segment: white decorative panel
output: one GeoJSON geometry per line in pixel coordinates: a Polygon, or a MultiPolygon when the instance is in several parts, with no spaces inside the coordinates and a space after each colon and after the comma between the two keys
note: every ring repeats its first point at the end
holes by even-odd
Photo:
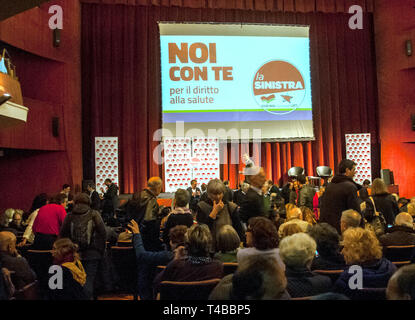
{"type": "Polygon", "coordinates": [[[371,141],[369,132],[364,134],[346,134],[346,158],[352,160],[357,164],[356,169],[356,173],[354,179],[355,182],[362,184],[364,180],[369,179],[367,180],[372,181],[371,160],[371,148],[370,141],[371,141]]]}
{"type": "Polygon", "coordinates": [[[103,186],[106,191],[106,187],[104,184],[105,179],[110,178],[114,184],[119,185],[119,175],[118,144],[118,137],[95,137],[95,167],[96,175],[95,179],[96,183],[96,188],[97,192],[101,193],[101,189],[103,186]]]}
{"type": "Polygon", "coordinates": [[[212,137],[192,137],[192,144],[193,156],[192,160],[193,170],[193,179],[196,179],[199,187],[203,183],[207,184],[210,180],[218,178],[220,179],[219,150],[219,142],[218,138],[212,137]]]}

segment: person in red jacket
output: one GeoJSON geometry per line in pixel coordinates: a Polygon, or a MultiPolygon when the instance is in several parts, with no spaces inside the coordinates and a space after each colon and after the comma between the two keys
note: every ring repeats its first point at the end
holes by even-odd
{"type": "Polygon", "coordinates": [[[34,243],[30,249],[43,250],[51,250],[54,242],[55,242],[60,232],[60,230],[67,213],[66,214],[65,208],[67,204],[68,199],[66,195],[60,192],[55,198],[53,202],[44,206],[40,208],[37,216],[33,224],[32,229],[35,235],[34,243]]]}

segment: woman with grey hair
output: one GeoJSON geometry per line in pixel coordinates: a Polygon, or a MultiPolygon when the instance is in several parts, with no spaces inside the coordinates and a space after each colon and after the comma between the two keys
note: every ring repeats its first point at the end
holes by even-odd
{"type": "Polygon", "coordinates": [[[244,242],[245,236],[239,216],[239,207],[232,202],[228,202],[224,197],[226,191],[226,187],[220,179],[214,179],[209,181],[207,188],[208,199],[205,201],[200,201],[196,207],[196,219],[199,224],[204,224],[208,225],[212,235],[213,241],[213,249],[216,250],[216,244],[220,229],[225,225],[231,225],[237,232],[241,240],[244,242]]]}
{"type": "Polygon", "coordinates": [[[332,284],[331,279],[328,277],[316,274],[310,271],[311,264],[315,256],[316,248],[317,246],[315,240],[305,233],[296,233],[283,239],[280,243],[279,248],[279,254],[286,267],[285,272],[287,280],[287,290],[291,297],[308,297],[328,292],[331,290],[332,284]]]}

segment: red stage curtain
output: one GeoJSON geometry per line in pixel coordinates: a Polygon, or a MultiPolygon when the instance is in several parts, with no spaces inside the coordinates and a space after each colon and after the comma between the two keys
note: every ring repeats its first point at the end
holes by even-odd
{"type": "MultiPolygon", "coordinates": [[[[120,140],[120,178],[121,192],[131,193],[143,187],[148,177],[154,175],[162,175],[164,169],[153,161],[153,151],[159,142],[153,140],[153,134],[161,125],[161,91],[159,45],[157,21],[186,21],[268,23],[310,25],[311,67],[315,141],[268,143],[261,144],[261,162],[269,178],[281,184],[286,181],[286,173],[291,166],[303,166],[307,175],[315,175],[314,169],[320,165],[328,165],[334,169],[339,161],[345,156],[344,143],[344,133],[372,133],[372,165],[374,173],[379,172],[379,157],[377,115],[376,61],[374,51],[372,13],[364,14],[364,30],[352,30],[348,28],[349,14],[339,13],[334,14],[279,12],[264,11],[185,8],[173,6],[188,3],[188,1],[157,1],[158,6],[139,6],[88,4],[82,5],[82,42],[84,179],[94,178],[94,136],[118,136],[120,140]],[[166,7],[159,4],[171,3],[172,7],[166,7]]],[[[235,163],[247,146],[237,147],[222,145],[222,159],[228,159],[227,164],[221,165],[222,178],[230,181],[231,187],[235,187],[240,180],[239,170],[243,167],[235,163]]],[[[244,1],[244,4],[256,3],[260,1],[244,1]]],[[[300,3],[300,0],[282,3],[300,3]]],[[[335,3],[327,0],[320,3],[335,3]]],[[[252,153],[252,143],[249,149],[252,153]]]]}
{"type": "Polygon", "coordinates": [[[81,0],[82,3],[113,4],[144,6],[148,5],[155,6],[180,7],[212,9],[238,9],[245,10],[268,11],[293,12],[300,12],[305,13],[312,12],[335,13],[347,13],[351,5],[359,5],[367,12],[373,12],[374,8],[374,0],[81,0]]]}

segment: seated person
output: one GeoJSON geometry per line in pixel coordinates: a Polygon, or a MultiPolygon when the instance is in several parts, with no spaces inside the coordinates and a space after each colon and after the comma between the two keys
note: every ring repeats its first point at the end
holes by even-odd
{"type": "Polygon", "coordinates": [[[164,266],[170,263],[174,259],[176,253],[176,258],[181,258],[180,254],[184,251],[178,248],[184,245],[184,239],[188,228],[186,226],[180,225],[171,228],[169,233],[170,245],[171,250],[157,251],[146,251],[144,247],[138,224],[135,220],[131,220],[129,227],[133,234],[133,244],[137,260],[138,276],[138,290],[141,300],[149,300],[153,299],[152,284],[154,278],[156,274],[156,267],[160,265],[164,266]]]}
{"type": "Polygon", "coordinates": [[[163,229],[163,240],[164,244],[168,246],[169,242],[169,233],[172,228],[178,225],[183,225],[189,228],[193,225],[193,217],[192,213],[189,208],[190,195],[188,191],[183,189],[179,189],[175,192],[175,196],[173,205],[173,209],[169,215],[163,229]]]}
{"type": "MultiPolygon", "coordinates": [[[[0,232],[5,231],[6,231],[13,233],[16,237],[18,233],[17,232],[15,229],[9,227],[9,221],[8,217],[5,212],[1,213],[0,214],[0,232]]],[[[12,208],[13,212],[15,211],[12,208]]]]}
{"type": "Polygon", "coordinates": [[[412,202],[412,199],[414,198],[411,198],[411,202],[409,203],[408,203],[407,207],[407,211],[412,217],[415,223],[415,202],[412,202]]]}
{"type": "Polygon", "coordinates": [[[246,258],[252,255],[260,255],[274,258],[279,264],[282,269],[285,270],[285,266],[281,259],[279,254],[278,243],[278,233],[276,228],[273,222],[267,218],[263,217],[254,217],[249,220],[248,227],[246,231],[246,243],[248,248],[239,249],[237,253],[237,260],[239,264],[246,258]]]}
{"type": "Polygon", "coordinates": [[[384,246],[392,246],[411,245],[415,245],[415,233],[413,219],[409,213],[403,212],[396,216],[395,221],[395,225],[392,227],[387,229],[387,233],[383,235],[379,238],[380,243],[384,246]]]}
{"type": "Polygon", "coordinates": [[[311,265],[314,258],[317,245],[313,238],[311,238],[307,233],[297,233],[281,240],[279,247],[280,251],[280,255],[286,267],[285,273],[287,280],[287,291],[291,297],[307,297],[329,292],[332,286],[332,282],[329,277],[313,273],[310,270],[311,265]]]}
{"type": "Polygon", "coordinates": [[[300,233],[303,232],[301,228],[296,224],[289,224],[284,228],[281,240],[288,236],[292,235],[296,233],[300,233]]]}
{"type": "MultiPolygon", "coordinates": [[[[390,278],[397,268],[393,263],[382,257],[382,248],[374,232],[370,230],[364,229],[360,228],[348,228],[343,234],[343,240],[341,244],[343,248],[341,252],[347,265],[357,265],[362,268],[363,276],[362,284],[364,288],[386,288],[390,278]]],[[[356,273],[349,273],[348,268],[340,275],[339,279],[335,282],[333,291],[344,294],[351,299],[356,299],[357,289],[351,289],[349,283],[350,278],[356,273]]]]}
{"type": "Polygon", "coordinates": [[[213,290],[209,296],[209,300],[288,300],[290,297],[286,290],[287,281],[283,272],[278,263],[267,257],[257,255],[253,255],[244,260],[238,267],[237,271],[233,274],[225,276],[213,290]]]}
{"type": "Polygon", "coordinates": [[[215,258],[223,262],[236,263],[237,261],[237,250],[240,246],[240,239],[237,233],[233,227],[229,225],[224,225],[219,231],[217,239],[217,244],[215,258]]]}
{"type": "Polygon", "coordinates": [[[309,224],[305,221],[303,221],[303,217],[301,209],[297,207],[295,207],[287,211],[287,217],[286,222],[281,225],[278,231],[278,236],[279,234],[280,240],[283,233],[284,228],[288,225],[294,223],[299,225],[303,232],[306,232],[309,226],[309,224]]]}
{"type": "Polygon", "coordinates": [[[51,289],[50,285],[48,295],[50,300],[88,300],[84,290],[84,286],[86,282],[86,274],[78,254],[78,245],[73,243],[69,238],[60,238],[53,244],[52,253],[54,264],[62,267],[62,288],[51,289]]]}
{"type": "Polygon", "coordinates": [[[303,220],[307,222],[310,225],[314,225],[317,223],[315,214],[314,214],[313,210],[305,206],[301,206],[300,209],[302,213],[303,220]]]}
{"type": "Polygon", "coordinates": [[[17,209],[15,213],[14,213],[12,222],[9,224],[9,228],[12,228],[21,233],[25,231],[25,227],[22,222],[22,213],[19,211],[17,209]]]}
{"type": "Polygon", "coordinates": [[[4,268],[6,268],[10,271],[14,271],[13,278],[14,283],[16,290],[20,290],[25,286],[35,281],[36,279],[36,275],[30,267],[26,259],[20,256],[16,249],[16,237],[12,232],[4,231],[0,233],[0,262],[4,268]]]}
{"type": "Polygon", "coordinates": [[[340,252],[340,236],[335,228],[327,223],[319,223],[309,229],[308,234],[316,241],[317,247],[317,256],[314,258],[311,266],[311,270],[337,270],[346,268],[346,264],[342,255],[340,252]]]}
{"type": "Polygon", "coordinates": [[[167,266],[156,278],[154,282],[156,291],[158,290],[159,283],[163,281],[174,281],[183,282],[208,280],[223,277],[223,265],[221,261],[211,258],[210,255],[212,243],[212,236],[208,226],[204,224],[197,224],[188,229],[185,236],[185,244],[187,255],[179,259],[176,259],[170,262],[167,266]]]}
{"type": "Polygon", "coordinates": [[[393,274],[388,283],[386,291],[386,296],[388,300],[415,300],[415,263],[410,265],[404,266],[400,268],[393,274]]]}
{"type": "Polygon", "coordinates": [[[362,220],[360,213],[352,209],[350,209],[342,212],[340,223],[340,227],[342,234],[349,228],[355,228],[361,226],[362,220]]]}

